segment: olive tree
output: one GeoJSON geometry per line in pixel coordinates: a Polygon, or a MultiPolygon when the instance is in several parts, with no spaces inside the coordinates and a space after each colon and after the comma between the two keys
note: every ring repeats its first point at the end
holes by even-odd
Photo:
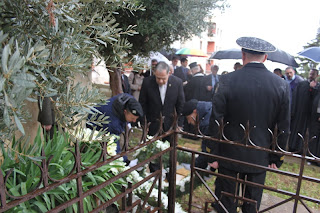
{"type": "Polygon", "coordinates": [[[70,1],[36,0],[5,0],[0,2],[0,54],[1,59],[0,76],[0,142],[6,144],[13,138],[17,129],[23,134],[25,133],[22,123],[29,119],[30,114],[23,106],[28,102],[41,102],[43,98],[57,96],[54,103],[58,126],[68,129],[74,128],[82,122],[93,107],[93,104],[101,101],[98,91],[87,86],[75,82],[75,76],[87,76],[91,73],[92,55],[99,55],[99,50],[102,46],[111,50],[109,55],[104,55],[107,59],[109,68],[116,67],[125,53],[131,46],[126,36],[133,36],[136,32],[133,26],[128,26],[124,29],[120,27],[115,17],[119,9],[131,13],[142,9],[142,7],[132,3],[128,0],[104,0],[86,1],[74,0],[70,1]]]}

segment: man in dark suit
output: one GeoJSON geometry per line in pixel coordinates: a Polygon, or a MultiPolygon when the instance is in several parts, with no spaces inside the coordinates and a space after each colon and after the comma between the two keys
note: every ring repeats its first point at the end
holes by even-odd
{"type": "Polygon", "coordinates": [[[206,88],[205,99],[204,101],[212,101],[212,99],[215,89],[218,84],[219,80],[219,75],[217,74],[219,69],[220,68],[216,65],[212,65],[211,68],[211,74],[206,76],[205,77],[204,79],[205,83],[204,83],[206,88]]]}
{"type": "Polygon", "coordinates": [[[187,68],[188,62],[187,58],[181,58],[180,63],[181,61],[181,66],[176,68],[175,70],[174,68],[174,72],[173,76],[174,75],[182,80],[182,81],[184,85],[187,84],[189,78],[188,75],[189,69],[187,68]]]}
{"type": "MultiPolygon", "coordinates": [[[[269,149],[272,141],[272,136],[268,129],[274,130],[276,123],[279,131],[284,133],[278,137],[278,142],[281,147],[285,149],[290,123],[289,94],[289,85],[279,77],[275,75],[266,68],[263,63],[267,58],[266,52],[271,52],[277,50],[273,45],[261,39],[250,37],[242,37],[237,40],[238,45],[242,46],[242,58],[244,67],[227,75],[222,75],[216,92],[213,98],[213,110],[211,123],[214,127],[213,132],[218,128],[215,124],[214,120],[221,121],[222,118],[225,123],[229,122],[224,128],[224,136],[230,140],[244,144],[244,130],[240,127],[249,123],[251,141],[257,146],[269,149]]],[[[215,143],[214,154],[238,160],[276,169],[281,165],[282,160],[281,156],[258,150],[240,147],[233,144],[215,143]]],[[[222,174],[235,177],[239,174],[239,178],[260,184],[264,184],[266,174],[265,170],[229,162],[227,161],[219,160],[210,164],[214,168],[219,168],[219,173],[222,174]]],[[[262,188],[246,185],[244,197],[250,199],[257,201],[256,206],[254,203],[244,202],[242,208],[242,212],[256,212],[260,205],[263,190],[262,188]]],[[[234,194],[236,188],[236,182],[229,179],[224,179],[218,177],[216,181],[216,195],[220,197],[222,191],[234,194]]],[[[222,196],[221,201],[229,212],[236,212],[237,204],[232,197],[226,196],[222,196]]]]}
{"type": "Polygon", "coordinates": [[[179,115],[181,114],[184,102],[185,102],[182,81],[178,78],[173,75],[169,76],[169,65],[164,62],[159,62],[157,66],[153,76],[144,78],[141,89],[139,99],[148,122],[152,122],[151,123],[148,134],[153,136],[157,133],[160,127],[159,125],[160,113],[164,116],[164,122],[163,127],[164,131],[168,131],[173,122],[173,117],[175,109],[179,115]]]}

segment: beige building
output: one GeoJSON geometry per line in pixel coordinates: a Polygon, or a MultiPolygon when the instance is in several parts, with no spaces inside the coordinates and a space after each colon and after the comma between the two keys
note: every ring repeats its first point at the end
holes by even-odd
{"type": "Polygon", "coordinates": [[[175,42],[172,46],[172,47],[177,49],[186,48],[201,49],[203,53],[207,54],[208,58],[202,57],[193,57],[189,56],[188,61],[189,63],[196,62],[202,66],[202,67],[208,74],[211,73],[210,69],[211,65],[215,64],[219,65],[219,61],[217,60],[209,60],[210,57],[212,53],[223,48],[221,46],[221,41],[223,34],[222,30],[219,26],[219,18],[218,16],[214,16],[209,19],[210,24],[207,30],[208,31],[202,32],[199,36],[195,36],[191,39],[185,42],[175,42]]]}

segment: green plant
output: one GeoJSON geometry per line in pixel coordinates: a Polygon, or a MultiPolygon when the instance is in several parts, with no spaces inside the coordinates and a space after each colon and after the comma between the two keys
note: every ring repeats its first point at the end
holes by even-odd
{"type": "MultiPolygon", "coordinates": [[[[5,147],[1,144],[1,149],[4,154],[1,164],[1,171],[6,172],[12,169],[12,172],[6,182],[7,191],[14,196],[21,196],[33,191],[40,182],[41,171],[36,164],[39,160],[51,158],[48,168],[48,172],[50,177],[57,180],[65,177],[69,175],[75,163],[73,152],[75,152],[75,147],[71,142],[68,134],[56,132],[52,140],[45,142],[41,139],[41,131],[39,127],[37,138],[34,141],[33,146],[27,143],[23,143],[23,140],[13,140],[11,150],[15,150],[20,155],[15,155],[14,153],[5,151],[5,147]],[[41,155],[41,150],[44,150],[44,155],[41,155]],[[16,160],[15,156],[20,156],[16,160]]],[[[61,185],[43,194],[21,204],[9,210],[8,212],[45,212],[77,196],[77,184],[75,178],[71,181],[61,185]]],[[[98,168],[82,177],[83,190],[86,191],[93,187],[98,185],[115,176],[113,169],[119,170],[124,169],[125,165],[122,161],[117,161],[112,163],[98,168]]],[[[113,183],[84,199],[84,208],[85,212],[91,211],[96,205],[96,198],[104,202],[110,199],[120,192],[121,186],[128,184],[121,178],[113,183]]],[[[80,142],[80,146],[83,147],[81,155],[81,161],[83,165],[91,165],[99,159],[101,151],[100,143],[86,143],[80,142]]],[[[74,204],[66,209],[66,212],[77,212],[78,204],[74,204]]],[[[40,183],[40,187],[43,187],[43,183],[40,183]]]]}

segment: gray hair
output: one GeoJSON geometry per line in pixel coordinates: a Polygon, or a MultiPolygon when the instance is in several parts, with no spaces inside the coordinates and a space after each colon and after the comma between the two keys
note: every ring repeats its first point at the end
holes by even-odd
{"type": "Polygon", "coordinates": [[[214,70],[218,71],[219,70],[219,66],[217,65],[212,65],[211,67],[211,71],[215,71],[214,70]]]}
{"type": "Polygon", "coordinates": [[[194,66],[196,67],[191,68],[191,72],[194,73],[200,72],[200,67],[198,66],[194,66]]]}
{"type": "Polygon", "coordinates": [[[155,72],[156,71],[158,71],[163,72],[161,71],[166,70],[167,74],[169,73],[169,66],[166,62],[162,61],[161,61],[157,64],[155,72]]]}

